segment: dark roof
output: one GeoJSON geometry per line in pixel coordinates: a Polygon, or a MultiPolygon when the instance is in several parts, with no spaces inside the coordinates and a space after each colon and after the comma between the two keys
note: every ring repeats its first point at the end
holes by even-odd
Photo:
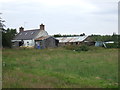
{"type": "Polygon", "coordinates": [[[33,39],[37,36],[40,31],[40,29],[34,29],[36,30],[31,30],[23,31],[17,34],[13,39],[14,40],[23,40],[21,39],[25,40],[29,40],[33,39]]]}

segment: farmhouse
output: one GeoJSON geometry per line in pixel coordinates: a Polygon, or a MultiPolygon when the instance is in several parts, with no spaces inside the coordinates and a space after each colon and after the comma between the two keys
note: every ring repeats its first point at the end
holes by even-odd
{"type": "Polygon", "coordinates": [[[40,29],[28,30],[24,30],[24,28],[22,27],[19,28],[19,33],[13,38],[12,42],[12,46],[15,47],[29,47],[44,48],[53,47],[57,47],[58,41],[58,40],[48,35],[48,34],[45,30],[45,25],[41,24],[40,27],[40,29]]]}
{"type": "Polygon", "coordinates": [[[83,44],[93,45],[95,43],[89,40],[91,39],[86,35],[85,36],[81,36],[69,37],[61,37],[55,38],[59,40],[59,46],[70,45],[79,45],[85,43],[83,44]]]}

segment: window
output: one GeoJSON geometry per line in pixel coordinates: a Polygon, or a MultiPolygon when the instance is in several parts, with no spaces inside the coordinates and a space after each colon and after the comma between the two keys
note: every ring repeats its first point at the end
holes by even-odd
{"type": "Polygon", "coordinates": [[[27,35],[27,33],[24,34],[27,35]]]}
{"type": "Polygon", "coordinates": [[[22,35],[22,33],[19,34],[22,35]]]}
{"type": "Polygon", "coordinates": [[[30,33],[33,34],[34,34],[34,32],[30,33]]]}
{"type": "Polygon", "coordinates": [[[29,46],[29,42],[27,42],[27,46],[29,46]]]}

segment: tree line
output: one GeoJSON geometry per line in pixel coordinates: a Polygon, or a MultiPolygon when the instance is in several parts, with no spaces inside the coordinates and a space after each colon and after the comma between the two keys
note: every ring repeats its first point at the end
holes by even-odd
{"type": "Polygon", "coordinates": [[[85,33],[78,35],[74,34],[74,35],[69,34],[71,35],[64,34],[66,35],[57,34],[54,34],[53,37],[68,37],[81,36],[85,36],[85,33]]]}
{"type": "MultiPolygon", "coordinates": [[[[7,47],[11,48],[12,46],[12,42],[11,41],[17,33],[16,29],[11,29],[9,28],[5,29],[5,25],[4,24],[5,20],[3,20],[0,16],[0,41],[3,43],[0,43],[0,47],[6,48],[7,47]]],[[[1,14],[1,13],[0,12],[0,14],[1,14]]]]}
{"type": "MultiPolygon", "coordinates": [[[[120,36],[120,35],[113,33],[113,35],[92,35],[94,34],[90,35],[89,36],[92,41],[103,41],[103,42],[107,41],[111,41],[118,42],[119,39],[118,39],[120,36]]],[[[78,35],[66,35],[56,34],[52,36],[54,37],[68,37],[81,36],[85,36],[85,33],[78,35]]]]}
{"type": "Polygon", "coordinates": [[[119,42],[119,39],[120,35],[112,33],[114,34],[112,35],[90,35],[90,38],[94,41],[101,41],[105,42],[110,41],[119,42]]]}

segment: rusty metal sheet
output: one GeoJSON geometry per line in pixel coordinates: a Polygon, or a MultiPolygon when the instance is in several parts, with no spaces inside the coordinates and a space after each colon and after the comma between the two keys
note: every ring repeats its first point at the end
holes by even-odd
{"type": "Polygon", "coordinates": [[[59,42],[63,43],[68,42],[81,42],[85,40],[88,36],[78,36],[74,37],[63,37],[55,38],[59,40],[59,42]]]}

